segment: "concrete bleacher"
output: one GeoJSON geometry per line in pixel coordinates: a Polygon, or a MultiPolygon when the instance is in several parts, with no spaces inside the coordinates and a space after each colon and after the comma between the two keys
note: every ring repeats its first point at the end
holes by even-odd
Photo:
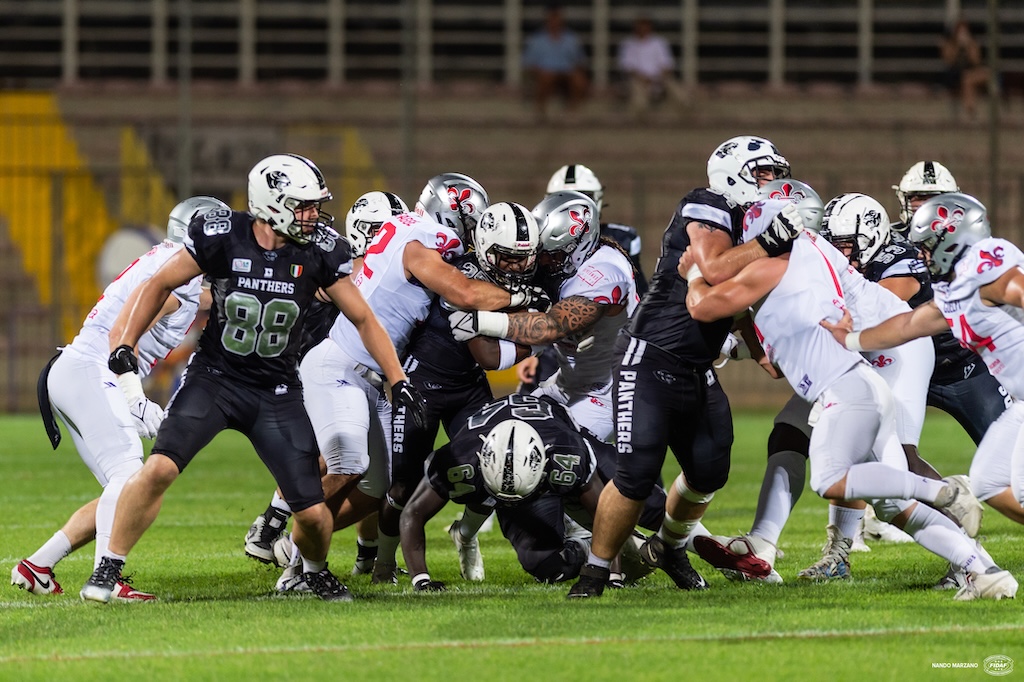
{"type": "MultiPolygon", "coordinates": [[[[998,214],[996,233],[1020,241],[1021,203],[1024,193],[1024,114],[1012,102],[1001,109],[998,200],[993,201],[989,183],[989,131],[982,122],[963,123],[947,94],[922,86],[876,86],[869,90],[811,84],[775,89],[748,83],[725,84],[695,91],[689,106],[675,111],[664,105],[641,123],[627,117],[624,104],[609,93],[598,93],[574,121],[554,110],[548,123],[535,123],[528,102],[516,91],[483,83],[432,87],[416,94],[412,158],[404,149],[402,93],[397,86],[378,83],[329,88],[301,83],[246,88],[198,83],[191,95],[194,145],[206,155],[195,173],[194,193],[216,193],[243,209],[245,176],[252,163],[268,152],[293,151],[313,157],[331,178],[374,177],[412,202],[426,177],[451,169],[469,173],[486,185],[493,200],[513,200],[532,206],[542,196],[548,175],[565,162],[582,162],[592,167],[607,187],[605,218],[638,226],[645,240],[644,264],[650,272],[657,256],[660,235],[680,197],[695,186],[704,185],[706,157],[720,141],[738,134],[761,134],[773,140],[793,164],[795,175],[815,187],[825,200],[841,191],[862,191],[877,197],[896,218],[897,208],[891,187],[915,160],[938,159],[952,168],[964,190],[976,194],[998,214]],[[363,152],[345,155],[355,135],[363,152]]],[[[149,150],[173,193],[178,103],[174,90],[115,83],[60,89],[59,107],[88,163],[98,168],[117,165],[117,145],[109,129],[126,125],[136,128],[142,141],[158,141],[164,151],[149,150]]],[[[742,363],[731,363],[722,373],[739,405],[761,405],[787,390],[742,363]]],[[[350,182],[347,191],[335,190],[334,214],[341,217],[360,190],[350,182]]]]}

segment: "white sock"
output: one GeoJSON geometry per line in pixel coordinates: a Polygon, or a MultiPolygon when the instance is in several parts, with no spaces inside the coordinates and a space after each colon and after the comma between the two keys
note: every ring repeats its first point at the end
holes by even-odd
{"type": "Polygon", "coordinates": [[[990,558],[977,551],[975,544],[961,529],[944,515],[922,503],[918,503],[908,519],[903,530],[912,536],[916,542],[926,549],[947,560],[955,566],[960,566],[970,573],[981,574],[993,565],[990,558]]]}
{"type": "Polygon", "coordinates": [[[270,506],[275,509],[282,511],[290,515],[293,512],[288,504],[279,494],[276,489],[270,505],[270,506]]]}
{"type": "Polygon", "coordinates": [[[369,539],[365,539],[357,535],[357,545],[361,547],[371,548],[379,546],[378,538],[369,539]]]}
{"type": "Polygon", "coordinates": [[[611,560],[609,559],[603,559],[596,556],[591,551],[588,555],[587,563],[598,567],[605,568],[609,568],[611,560]]]}
{"type": "Polygon", "coordinates": [[[701,536],[710,536],[711,534],[705,526],[699,520],[687,536],[685,543],[688,552],[692,553],[696,553],[693,544],[694,539],[701,536]]]}
{"type": "Polygon", "coordinates": [[[109,480],[100,497],[96,510],[96,529],[94,563],[94,569],[99,566],[101,558],[107,554],[112,530],[117,502],[123,488],[128,478],[118,478],[109,480]]]}
{"type": "Polygon", "coordinates": [[[783,528],[802,493],[806,479],[807,457],[795,451],[781,451],[769,456],[752,527],[750,533],[777,545],[783,528]]]}
{"type": "Polygon", "coordinates": [[[35,566],[52,568],[55,567],[57,563],[71,552],[71,544],[69,540],[62,530],[59,530],[48,540],[33,554],[26,559],[35,566]]]}
{"type": "Polygon", "coordinates": [[[303,573],[318,573],[326,568],[328,562],[324,561],[312,561],[302,557],[303,573]]]}
{"type": "Polygon", "coordinates": [[[400,536],[392,536],[379,532],[378,539],[378,546],[377,561],[388,564],[393,564],[397,563],[397,550],[400,544],[400,536]]]}
{"type": "Polygon", "coordinates": [[[700,519],[688,520],[679,521],[675,519],[666,513],[664,517],[663,523],[657,534],[663,540],[665,544],[672,548],[677,548],[685,544],[687,539],[691,534],[696,526],[700,523],[700,519]]]}
{"type": "Polygon", "coordinates": [[[828,521],[829,525],[834,525],[838,527],[842,537],[850,539],[854,538],[865,513],[865,509],[855,509],[844,507],[834,504],[829,505],[828,521]]]}
{"type": "Polygon", "coordinates": [[[846,499],[868,500],[881,498],[900,499],[915,499],[927,502],[934,502],[939,493],[948,484],[894,468],[879,462],[867,462],[850,466],[846,476],[846,489],[844,495],[846,499]]]}

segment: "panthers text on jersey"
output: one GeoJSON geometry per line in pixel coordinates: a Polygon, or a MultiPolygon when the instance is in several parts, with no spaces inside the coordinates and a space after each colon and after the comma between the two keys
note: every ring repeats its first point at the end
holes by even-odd
{"type": "Polygon", "coordinates": [[[185,245],[211,282],[213,309],[191,365],[251,386],[270,388],[282,385],[299,387],[297,364],[305,316],[318,288],[331,286],[340,278],[350,274],[352,268],[349,243],[332,230],[323,239],[303,245],[290,241],[277,250],[266,250],[259,245],[252,230],[254,219],[249,213],[215,210],[199,216],[191,223],[185,245]]]}
{"type": "Polygon", "coordinates": [[[710,364],[718,357],[721,346],[732,325],[732,318],[708,323],[699,323],[691,319],[684,300],[688,290],[686,282],[677,272],[678,259],[691,243],[685,228],[690,222],[697,221],[730,234],[734,245],[738,243],[742,229],[743,211],[740,207],[730,205],[724,196],[709,189],[701,188],[690,192],[681,200],[663,236],[661,253],[644,299],[626,329],[631,336],[642,339],[694,365],[710,364]]]}
{"type": "Polygon", "coordinates": [[[494,427],[507,419],[520,419],[530,424],[538,433],[545,445],[548,459],[547,474],[536,494],[549,493],[565,496],[579,493],[588,483],[596,468],[596,455],[585,437],[581,434],[564,408],[549,399],[517,394],[512,394],[502,399],[487,404],[469,418],[466,424],[449,443],[436,451],[428,464],[427,475],[431,487],[442,497],[458,503],[493,507],[501,504],[485,488],[478,457],[483,440],[494,427]]]}

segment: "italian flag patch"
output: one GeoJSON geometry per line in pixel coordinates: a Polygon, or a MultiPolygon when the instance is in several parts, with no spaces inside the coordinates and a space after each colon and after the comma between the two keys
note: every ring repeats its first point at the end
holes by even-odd
{"type": "Polygon", "coordinates": [[[290,267],[290,273],[293,278],[297,278],[301,276],[303,269],[303,265],[293,264],[290,267]]]}

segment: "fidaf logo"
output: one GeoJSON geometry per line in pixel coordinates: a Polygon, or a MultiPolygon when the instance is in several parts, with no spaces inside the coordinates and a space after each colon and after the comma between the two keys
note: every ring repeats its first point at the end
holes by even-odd
{"type": "Polygon", "coordinates": [[[872,365],[878,368],[886,367],[890,365],[894,362],[894,358],[885,356],[884,355],[880,355],[871,361],[872,365]]]}
{"type": "Polygon", "coordinates": [[[938,206],[936,213],[936,218],[930,224],[930,228],[933,232],[940,233],[954,233],[964,218],[965,213],[964,209],[957,207],[952,210],[945,206],[938,206]]]}
{"type": "Polygon", "coordinates": [[[1003,256],[1004,252],[1002,247],[997,247],[990,253],[983,250],[979,252],[980,262],[977,269],[977,273],[981,274],[986,271],[1002,265],[1004,261],[1003,256]]]}
{"type": "Polygon", "coordinates": [[[582,212],[573,210],[569,210],[569,216],[572,223],[569,227],[569,232],[571,236],[576,237],[580,236],[588,232],[590,227],[590,208],[584,208],[582,212]]]}
{"type": "Polygon", "coordinates": [[[467,188],[460,190],[455,187],[448,187],[447,191],[449,199],[449,208],[453,211],[458,211],[471,214],[475,211],[475,207],[468,200],[471,195],[471,190],[467,188]]]}

